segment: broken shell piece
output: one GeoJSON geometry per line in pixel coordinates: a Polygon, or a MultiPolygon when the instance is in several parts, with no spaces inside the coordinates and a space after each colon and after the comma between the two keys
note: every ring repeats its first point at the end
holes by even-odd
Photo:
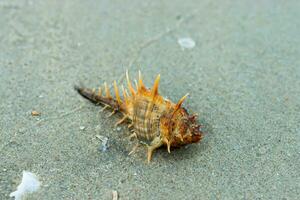
{"type": "Polygon", "coordinates": [[[196,44],[194,40],[190,38],[186,37],[187,38],[179,38],[178,40],[178,44],[182,47],[183,51],[185,49],[190,49],[194,48],[196,44]]]}
{"type": "Polygon", "coordinates": [[[34,109],[31,113],[32,116],[39,116],[41,113],[35,110],[34,109]]]}
{"type": "Polygon", "coordinates": [[[118,200],[118,192],[115,190],[113,190],[112,193],[112,200],[118,200]]]}
{"type": "Polygon", "coordinates": [[[38,180],[36,176],[32,173],[31,172],[23,171],[23,175],[21,183],[17,188],[17,190],[11,193],[10,196],[11,197],[15,197],[15,200],[21,200],[26,193],[30,193],[34,192],[38,190],[41,184],[38,180]]]}
{"type": "Polygon", "coordinates": [[[99,150],[103,152],[107,151],[108,147],[109,149],[108,138],[107,137],[100,135],[96,135],[96,139],[97,138],[102,142],[99,148],[99,150]]]}

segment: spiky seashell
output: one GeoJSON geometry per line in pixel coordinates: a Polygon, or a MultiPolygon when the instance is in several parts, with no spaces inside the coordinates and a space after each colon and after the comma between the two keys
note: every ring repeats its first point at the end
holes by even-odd
{"type": "MultiPolygon", "coordinates": [[[[200,125],[196,124],[196,115],[189,115],[186,109],[182,107],[182,103],[183,103],[188,94],[184,96],[175,104],[159,95],[158,91],[158,87],[160,79],[160,75],[157,76],[152,89],[147,89],[143,83],[141,74],[139,71],[139,79],[135,89],[132,85],[127,72],[126,73],[127,82],[130,95],[122,86],[123,98],[122,100],[115,80],[114,82],[115,98],[112,98],[108,87],[106,83],[104,83],[104,89],[106,94],[102,96],[102,90],[100,87],[97,93],[95,90],[75,86],[75,89],[84,97],[96,104],[100,104],[104,106],[104,109],[109,108],[113,110],[112,114],[120,111],[124,117],[115,124],[118,125],[126,121],[130,123],[129,126],[133,128],[133,132],[132,137],[136,138],[138,142],[137,145],[142,144],[146,145],[148,150],[147,157],[148,162],[150,162],[153,152],[157,148],[164,145],[166,146],[169,153],[170,153],[172,147],[179,147],[187,144],[199,142],[202,137],[202,133],[199,129],[200,125]]],[[[130,153],[134,152],[137,146],[136,145],[130,153]]]]}

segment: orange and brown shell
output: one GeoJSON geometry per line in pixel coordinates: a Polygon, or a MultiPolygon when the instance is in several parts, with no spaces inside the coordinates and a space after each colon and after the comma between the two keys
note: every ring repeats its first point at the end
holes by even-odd
{"type": "Polygon", "coordinates": [[[117,85],[115,80],[114,82],[115,98],[112,97],[106,83],[104,83],[104,89],[106,94],[102,96],[102,90],[100,87],[98,91],[75,86],[75,89],[84,97],[96,104],[100,104],[104,106],[104,108],[110,108],[114,111],[111,113],[121,112],[124,117],[115,124],[118,125],[126,121],[130,123],[129,127],[131,127],[133,132],[132,137],[136,138],[138,142],[137,144],[129,154],[133,153],[139,144],[145,144],[148,150],[147,155],[148,162],[150,162],[153,152],[155,149],[165,145],[170,154],[171,147],[179,147],[187,144],[199,142],[202,137],[202,132],[199,130],[200,126],[196,121],[196,115],[189,115],[186,109],[181,106],[187,95],[183,96],[177,103],[173,103],[159,95],[158,90],[160,75],[156,78],[152,89],[147,89],[143,83],[141,74],[139,71],[139,79],[136,88],[133,87],[127,72],[126,75],[129,93],[122,86],[123,99],[121,99],[117,85]]]}

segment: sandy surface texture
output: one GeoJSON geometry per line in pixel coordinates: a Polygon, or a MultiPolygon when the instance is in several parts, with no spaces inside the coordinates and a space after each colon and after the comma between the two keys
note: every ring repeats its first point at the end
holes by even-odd
{"type": "Polygon", "coordinates": [[[9,194],[14,191],[21,180],[23,169],[36,174],[42,184],[38,191],[29,195],[27,199],[112,199],[116,190],[120,199],[300,199],[300,193],[300,1],[194,1],[190,0],[160,1],[90,1],[68,0],[64,1],[0,0],[0,7],[0,199],[10,199],[9,194]],[[164,149],[157,150],[150,165],[146,164],[146,151],[141,147],[133,156],[127,156],[134,143],[128,139],[129,132],[126,126],[113,127],[119,116],[107,118],[108,112],[99,112],[100,108],[81,98],[73,89],[74,84],[82,83],[93,88],[117,80],[120,85],[124,83],[122,78],[127,68],[132,78],[137,76],[138,69],[142,71],[147,86],[151,86],[156,75],[161,74],[160,93],[175,102],[189,91],[190,95],[184,105],[191,112],[199,113],[199,122],[204,125],[205,136],[201,143],[174,150],[170,154],[164,149]],[[103,152],[99,138],[108,138],[108,149],[103,152]]]}

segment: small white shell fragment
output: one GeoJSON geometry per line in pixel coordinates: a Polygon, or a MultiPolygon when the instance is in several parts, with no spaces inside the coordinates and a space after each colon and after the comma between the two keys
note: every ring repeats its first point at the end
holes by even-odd
{"type": "Polygon", "coordinates": [[[99,148],[99,150],[103,152],[107,151],[108,147],[109,149],[108,138],[107,137],[100,135],[96,135],[96,139],[97,138],[102,142],[99,148]]]}
{"type": "Polygon", "coordinates": [[[113,190],[112,193],[112,200],[118,200],[118,192],[115,190],[113,190]]]}
{"type": "Polygon", "coordinates": [[[185,49],[190,49],[194,48],[196,44],[194,40],[188,37],[184,38],[179,38],[178,40],[178,44],[182,47],[183,51],[185,49]]]}
{"type": "Polygon", "coordinates": [[[15,200],[21,200],[24,194],[25,195],[27,193],[31,193],[37,191],[39,188],[41,184],[38,180],[35,174],[31,173],[32,172],[23,171],[23,175],[22,180],[20,184],[17,188],[17,190],[11,193],[10,196],[11,197],[15,197],[15,200]]]}

